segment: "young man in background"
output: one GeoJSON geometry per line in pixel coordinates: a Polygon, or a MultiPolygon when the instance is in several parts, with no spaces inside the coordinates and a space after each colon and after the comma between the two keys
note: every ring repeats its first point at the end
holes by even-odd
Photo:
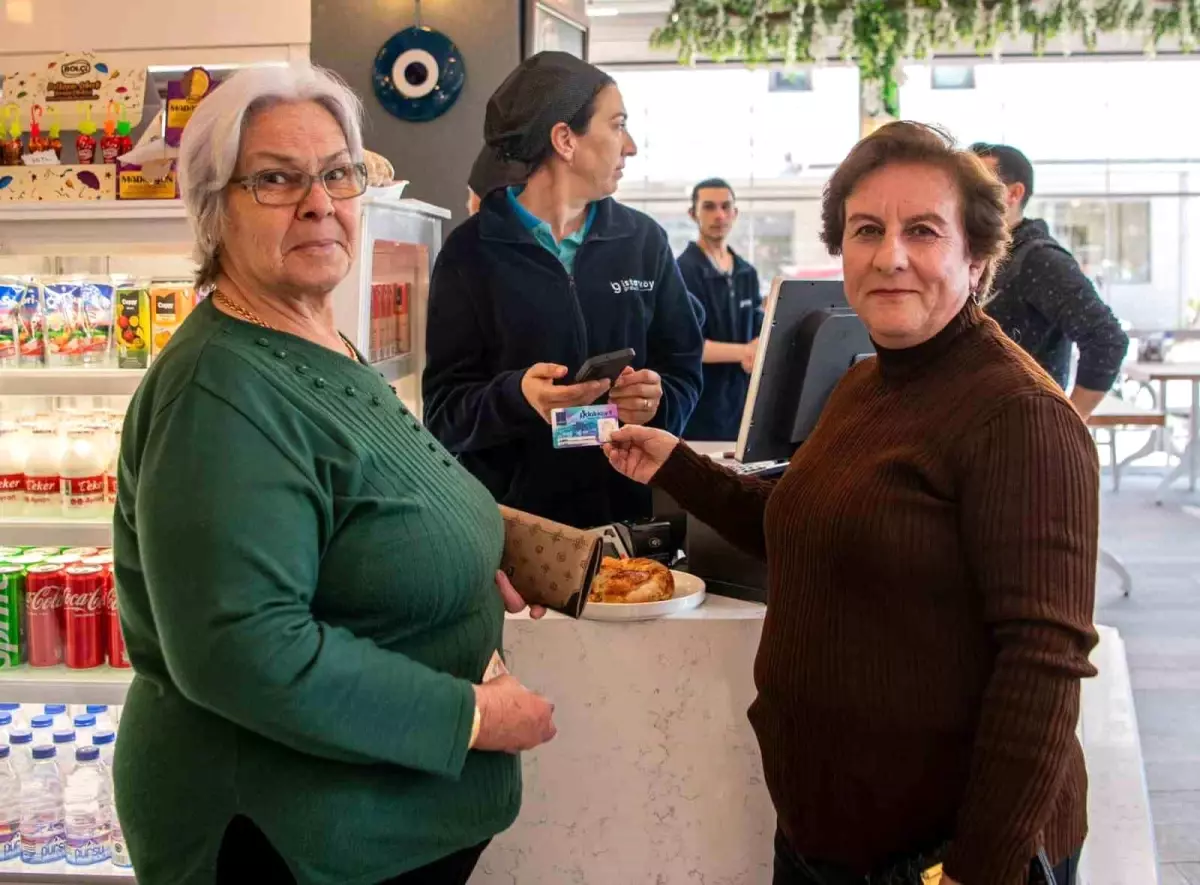
{"type": "Polygon", "coordinates": [[[689,216],[697,223],[699,236],[677,259],[688,291],[703,307],[702,331],[705,338],[703,356],[704,388],[684,434],[691,441],[731,441],[737,438],[763,320],[763,307],[757,271],[729,247],[728,240],[738,216],[734,190],[725,180],[711,178],[694,186],[689,216]]]}
{"type": "Polygon", "coordinates": [[[1069,380],[1072,343],[1078,346],[1080,355],[1070,399],[1083,418],[1088,417],[1115,383],[1128,348],[1128,338],[1114,314],[1101,298],[1070,252],[1053,239],[1044,220],[1025,217],[1025,210],[1034,192],[1034,169],[1024,153],[1010,146],[976,143],[971,148],[1005,185],[1012,242],[1009,255],[996,274],[992,297],[984,309],[1014,342],[1021,346],[1065,390],[1069,380]]]}

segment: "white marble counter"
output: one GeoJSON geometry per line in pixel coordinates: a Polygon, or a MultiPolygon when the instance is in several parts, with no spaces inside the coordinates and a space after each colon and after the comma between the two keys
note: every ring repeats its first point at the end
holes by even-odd
{"type": "MultiPolygon", "coordinates": [[[[540,623],[515,615],[506,625],[506,649],[513,674],[554,701],[559,735],[550,744],[524,756],[525,798],[518,822],[490,845],[470,883],[479,885],[770,885],[775,816],[763,781],[758,746],[745,714],[754,696],[751,670],[766,609],[761,605],[712,596],[697,610],[657,621],[612,623],[574,620],[551,613],[540,623]]],[[[1114,629],[1100,628],[1101,641],[1093,655],[1100,677],[1085,682],[1081,730],[1092,786],[1089,804],[1092,831],[1079,885],[1155,883],[1152,834],[1122,642],[1114,629]]]]}
{"type": "Polygon", "coordinates": [[[696,610],[658,621],[613,623],[573,620],[551,614],[539,623],[518,616],[506,624],[506,649],[513,674],[554,701],[558,738],[524,758],[525,796],[519,820],[486,851],[471,885],[701,885],[770,885],[775,816],[763,780],[757,744],[745,713],[754,696],[751,669],[760,635],[765,606],[714,596],[696,610]]]}

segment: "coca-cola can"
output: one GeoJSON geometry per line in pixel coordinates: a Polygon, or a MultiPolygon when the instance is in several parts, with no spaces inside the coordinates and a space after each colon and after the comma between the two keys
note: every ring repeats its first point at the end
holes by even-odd
{"type": "Polygon", "coordinates": [[[78,556],[63,553],[55,556],[48,556],[44,561],[45,564],[56,565],[62,568],[66,568],[73,565],[83,564],[83,558],[78,556]]]}
{"type": "Polygon", "coordinates": [[[77,557],[81,561],[89,557],[95,556],[100,553],[100,549],[96,547],[85,546],[83,547],[75,547],[65,550],[62,555],[66,556],[68,555],[77,557]]]}
{"type": "Polygon", "coordinates": [[[113,558],[111,552],[102,552],[92,556],[85,557],[80,564],[89,565],[95,565],[103,567],[111,571],[113,566],[113,558]]]}
{"type": "Polygon", "coordinates": [[[66,571],[57,565],[38,564],[28,567],[26,574],[26,621],[24,630],[27,661],[31,667],[52,667],[63,663],[63,602],[66,586],[66,571]]]}
{"type": "Polygon", "coordinates": [[[65,611],[65,662],[69,669],[88,669],[102,666],[105,658],[104,619],[105,591],[105,570],[98,566],[77,565],[66,568],[66,581],[63,607],[65,611]]]}
{"type": "Polygon", "coordinates": [[[107,571],[105,578],[105,602],[106,616],[105,620],[106,648],[107,661],[112,668],[127,668],[131,666],[128,658],[119,615],[114,573],[107,571]]]}

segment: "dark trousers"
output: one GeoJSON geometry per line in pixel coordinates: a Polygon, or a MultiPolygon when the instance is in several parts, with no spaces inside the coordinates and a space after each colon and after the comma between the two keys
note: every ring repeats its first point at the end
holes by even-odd
{"type": "MultiPolygon", "coordinates": [[[[777,832],[775,839],[775,856],[773,885],[920,885],[919,872],[889,876],[864,878],[845,869],[813,861],[806,861],[795,853],[782,835],[777,832]]],[[[1054,883],[1045,883],[1045,877],[1039,872],[1040,866],[1031,861],[1029,885],[1076,885],[1080,850],[1054,868],[1054,883]]]]}
{"type": "MultiPolygon", "coordinates": [[[[283,859],[258,827],[249,818],[239,815],[232,819],[224,834],[217,858],[216,885],[295,885],[295,880],[283,859]]],[[[448,856],[425,866],[384,881],[379,885],[466,885],[487,843],[448,856]]]]}

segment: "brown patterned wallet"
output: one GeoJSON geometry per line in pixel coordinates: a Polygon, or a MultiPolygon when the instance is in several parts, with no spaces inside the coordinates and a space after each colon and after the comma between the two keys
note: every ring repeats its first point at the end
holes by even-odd
{"type": "Polygon", "coordinates": [[[538,604],[575,618],[582,614],[591,584],[600,567],[602,546],[600,533],[577,529],[501,505],[500,510],[505,523],[506,536],[501,566],[522,598],[530,604],[538,604]]]}

